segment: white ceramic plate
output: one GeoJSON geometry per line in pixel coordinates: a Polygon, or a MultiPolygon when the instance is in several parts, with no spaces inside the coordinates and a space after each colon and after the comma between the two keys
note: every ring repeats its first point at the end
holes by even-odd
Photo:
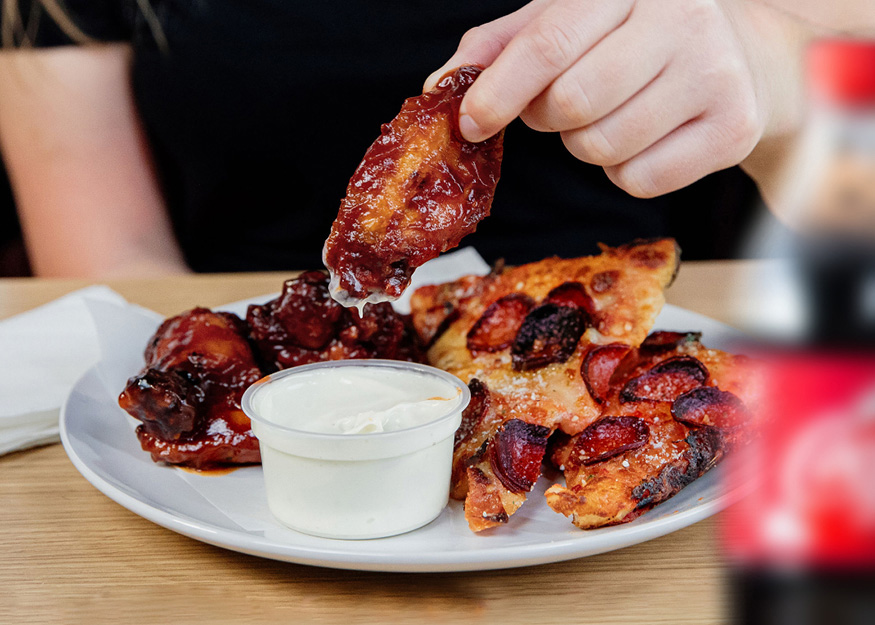
{"type": "MultiPolygon", "coordinates": [[[[60,418],[62,443],[74,465],[98,490],[131,511],[162,526],[195,539],[240,552],[297,563],[347,569],[414,572],[483,570],[531,565],[588,556],[640,543],[686,527],[717,512],[735,497],[722,491],[719,466],[669,500],[628,524],[584,532],[547,507],[543,494],[552,481],[542,478],[521,510],[504,526],[475,535],[468,530],[460,502],[452,502],[435,521],[420,529],[397,537],[358,541],[336,540],[308,536],[283,527],[272,518],[266,504],[260,467],[245,467],[222,476],[204,476],[153,463],[148,454],[142,451],[134,434],[136,422],[117,406],[116,399],[125,379],[136,371],[140,352],[114,354],[87,372],[76,384],[63,407],[60,418]]],[[[739,336],[734,330],[713,320],[679,308],[666,306],[655,325],[657,329],[704,330],[704,342],[711,347],[725,347],[739,336]]]]}

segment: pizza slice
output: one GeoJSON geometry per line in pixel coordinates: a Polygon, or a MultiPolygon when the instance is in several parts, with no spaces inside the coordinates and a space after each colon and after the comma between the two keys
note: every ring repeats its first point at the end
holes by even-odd
{"type": "Polygon", "coordinates": [[[570,517],[575,526],[588,529],[628,522],[672,496],[718,463],[728,449],[744,441],[751,431],[752,417],[747,407],[753,402],[758,366],[749,358],[703,347],[697,333],[655,332],[637,350],[618,345],[593,346],[584,360],[583,375],[604,407],[602,416],[577,435],[559,437],[552,441],[548,459],[565,475],[566,485],[553,485],[546,493],[547,503],[555,511],[570,517]],[[627,355],[618,362],[615,355],[625,347],[627,355]]]}
{"type": "Polygon", "coordinates": [[[637,345],[644,340],[664,302],[664,290],[671,282],[678,267],[679,251],[673,239],[640,241],[615,248],[604,246],[600,255],[566,260],[555,258],[507,269],[499,269],[482,278],[467,277],[454,283],[417,290],[411,301],[413,324],[432,343],[427,355],[428,362],[457,376],[470,385],[473,399],[464,416],[455,445],[451,496],[465,500],[466,517],[472,530],[477,531],[505,523],[524,501],[539,475],[548,436],[558,429],[570,435],[578,434],[601,415],[601,405],[591,394],[580,371],[589,346],[616,343],[637,345]]]}

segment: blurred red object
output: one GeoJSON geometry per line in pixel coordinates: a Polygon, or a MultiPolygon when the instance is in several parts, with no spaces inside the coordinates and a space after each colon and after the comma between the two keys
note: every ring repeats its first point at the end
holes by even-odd
{"type": "Polygon", "coordinates": [[[814,96],[836,103],[848,105],[863,105],[875,103],[875,42],[849,39],[825,39],[813,43],[808,50],[807,69],[810,89],[814,96]]]}
{"type": "Polygon", "coordinates": [[[870,570],[875,566],[875,356],[828,356],[815,354],[784,359],[773,363],[766,391],[768,413],[757,440],[736,456],[730,480],[756,482],[754,492],[726,513],[724,527],[728,556],[737,564],[751,568],[851,571],[870,570]]]}

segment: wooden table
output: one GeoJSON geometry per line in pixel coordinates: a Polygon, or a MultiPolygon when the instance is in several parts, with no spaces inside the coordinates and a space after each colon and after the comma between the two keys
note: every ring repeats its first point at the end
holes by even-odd
{"type": "MultiPolygon", "coordinates": [[[[59,444],[0,457],[0,623],[240,623],[563,623],[726,623],[727,601],[719,542],[719,516],[659,539],[599,556],[528,568],[456,574],[383,574],[326,569],[265,560],[213,547],[171,532],[133,514],[99,493],[73,467],[59,444]]],[[[213,306],[279,290],[283,274],[236,274],[116,281],[108,284],[129,300],[169,316],[195,305],[213,306]]],[[[733,322],[732,287],[756,268],[751,262],[685,263],[667,301],[727,322],[733,322]]],[[[88,284],[68,280],[0,279],[0,319],[22,312],[88,284]]]]}

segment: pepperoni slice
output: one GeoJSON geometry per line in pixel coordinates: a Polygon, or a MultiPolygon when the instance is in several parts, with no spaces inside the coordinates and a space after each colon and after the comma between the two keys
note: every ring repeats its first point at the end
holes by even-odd
{"type": "Polygon", "coordinates": [[[550,431],[547,427],[530,424],[517,419],[512,419],[505,423],[489,443],[489,460],[491,468],[503,485],[512,492],[521,493],[530,491],[541,474],[541,467],[550,431]]]}
{"type": "Polygon", "coordinates": [[[620,399],[621,403],[637,401],[674,401],[678,396],[704,384],[708,377],[708,369],[697,359],[690,356],[677,356],[663,361],[654,366],[647,372],[628,381],[620,393],[620,399]]]}
{"type": "Polygon", "coordinates": [[[730,392],[720,390],[715,387],[706,386],[693,389],[679,396],[672,405],[671,412],[674,419],[689,426],[695,427],[702,426],[712,426],[722,430],[733,430],[742,427],[750,421],[750,414],[742,401],[737,396],[730,392]]]}
{"type": "Polygon", "coordinates": [[[544,303],[552,303],[560,305],[576,307],[585,312],[588,318],[591,318],[596,311],[595,301],[588,294],[584,285],[579,282],[573,281],[569,281],[562,284],[550,291],[544,301],[544,303]]]}
{"type": "Polygon", "coordinates": [[[583,315],[577,307],[563,306],[552,303],[547,303],[534,308],[526,317],[518,331],[511,350],[513,368],[518,371],[524,371],[540,368],[552,363],[567,361],[573,353],[585,329],[583,315]]]}
{"type": "Polygon", "coordinates": [[[462,419],[459,428],[455,431],[454,446],[454,450],[458,448],[464,440],[468,438],[481,422],[487,413],[491,403],[489,390],[486,385],[477,378],[473,378],[468,385],[471,396],[469,403],[462,414],[462,419]]]}
{"type": "Polygon", "coordinates": [[[640,347],[640,351],[650,354],[660,353],[673,350],[686,343],[698,342],[701,338],[702,332],[685,332],[663,331],[657,331],[650,334],[642,343],[640,347]]]}
{"type": "Polygon", "coordinates": [[[497,300],[490,305],[468,332],[466,344],[470,352],[492,352],[499,351],[508,347],[513,343],[516,336],[527,315],[534,305],[533,299],[523,293],[512,293],[497,300]]]}
{"type": "Polygon", "coordinates": [[[650,430],[646,422],[641,418],[628,416],[607,416],[593,423],[579,434],[569,457],[569,463],[580,465],[588,465],[603,461],[630,450],[636,449],[642,446],[649,440],[650,430]]]}
{"type": "Polygon", "coordinates": [[[631,350],[630,346],[620,343],[595,346],[587,353],[581,366],[581,374],[587,389],[594,400],[600,404],[606,400],[610,391],[610,380],[617,367],[631,350]]]}

